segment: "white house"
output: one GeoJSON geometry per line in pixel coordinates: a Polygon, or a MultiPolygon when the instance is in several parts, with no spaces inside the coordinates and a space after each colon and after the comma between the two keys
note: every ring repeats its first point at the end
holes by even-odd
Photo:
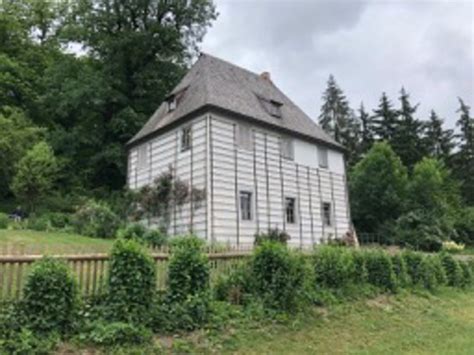
{"type": "Polygon", "coordinates": [[[171,211],[169,234],[195,233],[210,242],[228,243],[234,245],[244,245],[253,243],[255,233],[277,228],[287,231],[291,237],[289,245],[308,246],[328,238],[341,237],[349,230],[350,220],[344,154],[344,149],[329,136],[273,84],[268,73],[256,74],[207,54],[201,54],[200,58],[143,127],[128,144],[128,187],[138,189],[149,183],[172,166],[177,176],[191,185],[205,190],[205,200],[198,209],[191,208],[191,203],[171,211]]]}

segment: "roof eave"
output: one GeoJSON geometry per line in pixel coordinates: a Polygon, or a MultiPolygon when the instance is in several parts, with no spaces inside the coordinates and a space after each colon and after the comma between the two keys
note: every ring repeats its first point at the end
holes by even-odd
{"type": "Polygon", "coordinates": [[[347,149],[343,146],[337,143],[330,142],[286,128],[259,120],[253,117],[249,116],[211,104],[206,104],[195,110],[190,112],[189,113],[178,118],[170,124],[155,130],[137,139],[133,138],[128,142],[126,144],[126,148],[129,150],[138,145],[170,130],[178,126],[185,121],[192,119],[200,115],[211,112],[218,113],[237,118],[259,126],[277,130],[278,131],[289,135],[296,136],[305,140],[317,143],[339,151],[343,153],[347,153],[347,149]]]}

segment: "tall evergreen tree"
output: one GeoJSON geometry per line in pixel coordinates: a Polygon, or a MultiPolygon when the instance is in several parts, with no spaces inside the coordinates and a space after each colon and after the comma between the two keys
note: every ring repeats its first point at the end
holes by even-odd
{"type": "Polygon", "coordinates": [[[455,156],[455,171],[456,175],[460,180],[462,184],[462,190],[465,201],[470,205],[474,205],[474,119],[470,113],[470,107],[459,97],[460,108],[456,111],[461,114],[455,125],[460,128],[460,133],[456,136],[459,140],[459,150],[455,156]]]}
{"type": "Polygon", "coordinates": [[[433,109],[430,114],[429,121],[425,123],[424,130],[424,139],[423,139],[426,152],[432,157],[437,159],[442,160],[446,163],[448,163],[453,149],[455,145],[453,140],[454,134],[452,129],[443,129],[444,120],[438,116],[436,112],[433,109]]]}
{"type": "Polygon", "coordinates": [[[359,148],[360,154],[366,153],[370,148],[374,142],[374,128],[373,119],[365,109],[364,105],[362,102],[358,110],[358,118],[361,126],[360,133],[360,144],[359,148]]]}
{"type": "Polygon", "coordinates": [[[323,129],[333,137],[339,143],[344,144],[343,139],[344,132],[347,128],[349,118],[351,114],[348,101],[342,91],[337,84],[332,74],[330,76],[327,83],[327,87],[322,97],[323,101],[319,118],[319,123],[323,129]]]}
{"type": "Polygon", "coordinates": [[[374,130],[377,140],[387,141],[390,145],[391,144],[395,135],[396,130],[397,126],[397,119],[398,113],[393,107],[385,92],[384,92],[380,98],[379,105],[377,109],[373,110],[373,115],[372,119],[374,124],[374,130]]]}
{"type": "Polygon", "coordinates": [[[421,122],[414,117],[415,114],[419,105],[412,105],[410,101],[410,96],[402,86],[399,98],[401,105],[398,115],[395,132],[391,143],[393,148],[406,167],[410,168],[424,156],[421,141],[421,132],[422,126],[421,122]]]}

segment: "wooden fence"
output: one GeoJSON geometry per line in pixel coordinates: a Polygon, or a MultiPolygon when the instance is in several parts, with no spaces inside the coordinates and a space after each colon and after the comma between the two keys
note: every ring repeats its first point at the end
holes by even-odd
{"type": "MultiPolygon", "coordinates": [[[[105,254],[82,254],[80,255],[63,255],[53,256],[66,261],[78,283],[81,294],[86,297],[98,295],[103,291],[106,283],[109,266],[109,255],[105,254]]],[[[0,301],[21,300],[23,287],[32,264],[43,257],[42,255],[0,255],[0,301]]],[[[218,275],[227,273],[243,262],[249,255],[249,251],[236,251],[232,252],[212,252],[208,254],[211,272],[210,273],[211,284],[215,281],[218,275]]],[[[167,274],[169,257],[169,253],[153,253],[152,256],[156,263],[157,277],[157,288],[161,290],[165,290],[167,283],[167,274]]]]}

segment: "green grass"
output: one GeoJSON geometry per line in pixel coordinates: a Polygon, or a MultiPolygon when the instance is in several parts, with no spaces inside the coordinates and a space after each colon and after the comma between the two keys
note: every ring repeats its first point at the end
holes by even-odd
{"type": "Polygon", "coordinates": [[[86,237],[80,235],[61,232],[41,232],[29,230],[0,230],[0,254],[14,253],[17,254],[33,254],[46,252],[50,254],[75,253],[88,253],[107,252],[112,246],[113,240],[86,237]]]}
{"type": "Polygon", "coordinates": [[[419,354],[472,354],[474,347],[474,291],[444,290],[435,295],[423,294],[405,294],[391,297],[381,296],[374,299],[322,308],[318,308],[284,324],[251,327],[247,326],[228,329],[215,337],[210,346],[205,339],[191,341],[197,353],[210,353],[217,348],[219,353],[246,354],[419,354]]]}

